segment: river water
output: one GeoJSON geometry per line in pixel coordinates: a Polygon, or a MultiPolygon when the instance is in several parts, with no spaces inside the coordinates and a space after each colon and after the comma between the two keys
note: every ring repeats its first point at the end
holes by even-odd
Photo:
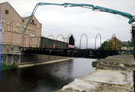
{"type": "Polygon", "coordinates": [[[0,75],[0,92],[53,92],[53,91],[61,89],[62,87],[70,82],[71,82],[76,78],[80,78],[89,73],[94,71],[96,69],[92,67],[92,62],[96,60],[94,59],[90,59],[78,58],[74,58],[76,59],[60,62],[52,64],[43,65],[39,66],[35,66],[27,68],[19,69],[20,70],[11,71],[1,72],[0,75]]]}

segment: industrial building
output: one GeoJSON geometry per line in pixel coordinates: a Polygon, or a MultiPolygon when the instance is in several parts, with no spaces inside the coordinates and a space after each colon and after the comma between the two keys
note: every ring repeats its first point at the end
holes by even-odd
{"type": "Polygon", "coordinates": [[[41,48],[68,48],[68,43],[67,42],[57,41],[57,40],[44,37],[41,37],[41,46],[40,44],[41,48]]]}
{"type": "Polygon", "coordinates": [[[68,42],[64,42],[51,39],[45,37],[41,37],[42,24],[37,20],[35,16],[33,16],[32,20],[29,25],[24,35],[24,39],[22,36],[23,34],[23,30],[30,16],[26,17],[21,17],[11,5],[7,2],[3,3],[0,3],[0,46],[1,50],[0,51],[5,52],[12,51],[16,51],[20,50],[20,47],[33,47],[50,48],[74,48],[74,39],[72,34],[70,38],[69,39],[69,44],[68,42]]]}
{"type": "Polygon", "coordinates": [[[43,48],[62,48],[64,49],[69,48],[75,48],[74,44],[75,46],[75,40],[72,34],[68,39],[68,42],[55,40],[56,39],[45,38],[47,37],[41,37],[40,47],[43,48]]]}
{"type": "Polygon", "coordinates": [[[32,19],[32,20],[27,29],[24,36],[24,43],[22,43],[22,32],[29,18],[29,16],[24,18],[25,17],[21,17],[11,5],[7,2],[3,3],[0,3],[0,18],[1,22],[0,29],[0,43],[2,46],[2,50],[6,50],[4,49],[8,48],[8,50],[19,50],[19,49],[21,46],[26,47],[40,47],[41,34],[42,24],[37,20],[35,16],[32,19]]]}

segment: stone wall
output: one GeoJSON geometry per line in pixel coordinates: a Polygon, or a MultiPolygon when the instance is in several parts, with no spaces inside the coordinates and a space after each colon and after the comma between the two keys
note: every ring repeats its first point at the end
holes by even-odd
{"type": "Polygon", "coordinates": [[[34,62],[32,63],[37,62],[45,62],[55,60],[64,59],[68,57],[56,56],[48,55],[44,55],[32,54],[34,55],[28,54],[23,54],[21,59],[21,63],[30,62],[34,62]]]}

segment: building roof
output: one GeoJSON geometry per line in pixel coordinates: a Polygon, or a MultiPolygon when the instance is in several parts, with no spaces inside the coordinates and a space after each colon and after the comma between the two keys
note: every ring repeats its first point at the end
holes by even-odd
{"type": "MultiPolygon", "coordinates": [[[[2,2],[4,3],[0,3],[0,5],[7,4],[15,11],[17,15],[19,15],[20,18],[23,19],[30,17],[30,16],[25,17],[21,17],[19,13],[13,8],[9,2],[2,2]]],[[[35,19],[40,23],[38,24],[41,24],[35,16],[34,15],[35,19]]]]}
{"type": "Polygon", "coordinates": [[[17,11],[13,8],[9,2],[2,2],[4,3],[0,3],[0,5],[7,4],[15,11],[17,15],[19,15],[20,18],[22,18],[17,11]]]}
{"type": "Polygon", "coordinates": [[[59,42],[68,43],[68,42],[58,40],[50,38],[49,38],[42,36],[41,35],[41,39],[43,39],[55,41],[59,42]]]}
{"type": "Polygon", "coordinates": [[[130,42],[131,41],[123,41],[121,42],[122,46],[128,46],[130,42]]]}
{"type": "MultiPolygon", "coordinates": [[[[39,22],[37,23],[41,24],[38,19],[34,16],[33,17],[39,22]]],[[[28,17],[23,17],[23,19],[29,18],[31,16],[26,16],[28,17]]]]}
{"type": "Polygon", "coordinates": [[[123,44],[127,44],[128,46],[129,42],[130,41],[124,41],[120,42],[123,44]]]}

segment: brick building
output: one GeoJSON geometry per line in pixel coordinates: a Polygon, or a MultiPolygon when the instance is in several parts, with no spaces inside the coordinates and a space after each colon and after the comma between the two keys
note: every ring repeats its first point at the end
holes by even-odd
{"type": "MultiPolygon", "coordinates": [[[[2,46],[2,50],[4,50],[8,47],[9,50],[18,50],[22,45],[22,31],[27,22],[29,18],[30,17],[24,17],[26,18],[21,17],[15,10],[8,2],[4,2],[6,3],[0,3],[0,18],[1,22],[0,29],[0,43],[2,46]]],[[[41,32],[42,24],[37,20],[35,16],[34,16],[25,33],[24,37],[24,41],[23,46],[26,47],[38,47],[40,46],[41,32]]]]}

